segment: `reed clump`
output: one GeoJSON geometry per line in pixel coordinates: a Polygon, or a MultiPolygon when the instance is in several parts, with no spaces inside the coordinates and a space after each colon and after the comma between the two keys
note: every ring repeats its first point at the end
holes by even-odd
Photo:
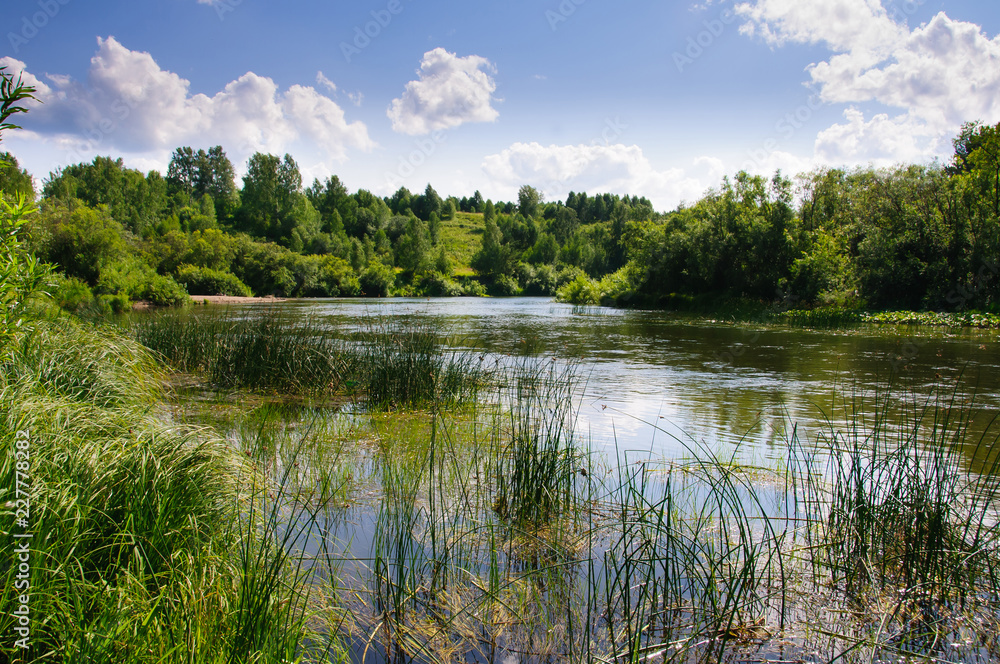
{"type": "Polygon", "coordinates": [[[488,376],[481,353],[449,350],[437,332],[425,327],[388,326],[372,320],[362,332],[347,334],[317,321],[297,321],[281,316],[279,311],[266,309],[245,318],[226,313],[219,315],[196,315],[174,312],[137,318],[128,327],[135,339],[159,355],[176,370],[201,373],[214,386],[225,389],[244,389],[275,394],[337,396],[360,399],[368,410],[394,410],[473,402],[488,376]]]}
{"type": "Polygon", "coordinates": [[[812,550],[818,566],[827,573],[830,584],[844,592],[848,601],[862,607],[880,606],[879,641],[891,651],[937,654],[925,647],[964,630],[958,628],[970,615],[989,616],[1000,610],[1000,599],[997,595],[1000,554],[998,456],[992,451],[999,437],[991,425],[975,437],[969,433],[974,410],[950,397],[911,398],[898,401],[883,393],[866,400],[858,397],[845,405],[850,428],[830,431],[821,438],[828,456],[828,488],[819,501],[821,545],[812,550]],[[965,455],[989,459],[985,468],[975,473],[963,471],[965,455]]]}
{"type": "MultiPolygon", "coordinates": [[[[29,650],[19,652],[23,661],[126,661],[284,662],[295,658],[306,638],[304,600],[307,594],[284,558],[284,542],[251,516],[263,490],[259,475],[219,439],[165,421],[157,416],[161,376],[152,357],[140,346],[109,331],[65,321],[28,323],[13,335],[0,358],[0,491],[8,521],[4,531],[30,535],[29,573],[32,626],[29,650]],[[20,484],[31,504],[19,503],[15,491],[20,484]]],[[[16,632],[14,612],[20,604],[16,565],[9,565],[17,539],[7,536],[4,543],[0,608],[0,631],[5,639],[16,632]]]]}
{"type": "Polygon", "coordinates": [[[526,357],[509,370],[507,383],[508,393],[502,399],[491,443],[491,472],[495,485],[494,510],[501,519],[519,529],[537,531],[544,526],[552,526],[556,519],[573,512],[576,474],[583,468],[583,455],[579,452],[573,433],[574,416],[572,367],[562,367],[554,362],[539,362],[526,357]]]}

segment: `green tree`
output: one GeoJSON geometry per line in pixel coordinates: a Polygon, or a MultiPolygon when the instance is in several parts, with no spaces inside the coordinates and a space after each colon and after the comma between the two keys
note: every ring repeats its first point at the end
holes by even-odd
{"type": "Polygon", "coordinates": [[[145,235],[152,231],[163,217],[167,206],[167,183],[159,172],[151,171],[146,175],[137,170],[126,168],[122,159],[98,156],[89,164],[78,164],[69,166],[52,174],[43,187],[43,197],[68,202],[73,199],[78,199],[90,207],[107,206],[112,218],[137,235],[145,235]]]}
{"type": "Polygon", "coordinates": [[[8,152],[2,152],[0,156],[0,191],[14,201],[20,196],[29,201],[34,201],[36,195],[33,179],[26,169],[21,169],[16,158],[8,152]]]}
{"type": "Polygon", "coordinates": [[[479,250],[472,256],[471,265],[478,273],[493,281],[504,275],[509,275],[512,269],[512,258],[508,247],[502,244],[502,234],[493,216],[486,216],[485,227],[479,250]]]}
{"type": "Polygon", "coordinates": [[[423,221],[416,217],[411,217],[405,233],[399,239],[395,252],[396,261],[398,266],[403,269],[405,275],[411,279],[416,275],[421,274],[429,269],[431,264],[431,243],[427,224],[423,221]]]}
{"type": "Polygon", "coordinates": [[[525,218],[531,218],[535,216],[539,205],[541,201],[541,196],[536,189],[528,185],[524,185],[520,187],[518,194],[518,210],[525,218]]]}
{"type": "Polygon", "coordinates": [[[239,228],[255,236],[282,243],[291,242],[294,228],[302,219],[301,175],[294,159],[287,153],[282,160],[275,155],[255,153],[249,161],[241,198],[239,228]]]}

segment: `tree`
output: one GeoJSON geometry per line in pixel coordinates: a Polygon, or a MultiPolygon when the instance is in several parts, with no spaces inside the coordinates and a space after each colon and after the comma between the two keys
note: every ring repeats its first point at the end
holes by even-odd
{"type": "Polygon", "coordinates": [[[178,147],[173,154],[168,166],[167,181],[172,190],[185,192],[189,197],[193,196],[194,188],[197,175],[197,157],[191,147],[178,147]]]}
{"type": "Polygon", "coordinates": [[[406,231],[399,239],[395,253],[397,264],[409,278],[427,271],[431,264],[431,256],[430,252],[431,244],[427,226],[425,222],[416,217],[410,217],[406,231]]]}
{"type": "Polygon", "coordinates": [[[431,214],[436,214],[440,217],[443,205],[443,201],[430,184],[428,184],[423,195],[416,197],[413,202],[413,210],[416,215],[425,221],[429,220],[431,214]]]}
{"type": "Polygon", "coordinates": [[[26,169],[21,169],[16,158],[8,152],[0,153],[0,191],[15,200],[20,195],[27,199],[33,201],[36,195],[33,179],[26,169]]]}
{"type": "Polygon", "coordinates": [[[955,152],[952,171],[965,175],[974,182],[980,196],[990,204],[994,217],[1000,217],[1000,123],[994,126],[985,125],[975,122],[964,125],[961,134],[954,140],[955,152]]]}
{"type": "Polygon", "coordinates": [[[541,201],[541,197],[538,191],[534,188],[528,185],[524,185],[519,189],[518,196],[518,210],[525,218],[531,218],[535,216],[538,206],[541,201]]]}
{"type": "Polygon", "coordinates": [[[51,174],[43,187],[43,197],[62,201],[68,203],[73,199],[78,199],[90,207],[107,206],[113,218],[119,223],[137,235],[143,236],[151,232],[161,219],[167,207],[167,183],[158,171],[151,171],[145,175],[138,170],[126,168],[122,159],[98,156],[89,164],[75,164],[51,174]]]}
{"type": "Polygon", "coordinates": [[[256,153],[249,159],[247,175],[243,179],[244,183],[240,213],[240,228],[256,236],[279,242],[289,242],[297,220],[293,214],[302,197],[301,191],[301,176],[296,162],[287,153],[282,160],[275,155],[256,153]]]}
{"type": "MultiPolygon", "coordinates": [[[[42,272],[36,259],[31,255],[23,256],[20,234],[30,215],[35,211],[34,202],[22,194],[9,195],[0,190],[0,341],[7,337],[21,322],[25,305],[31,295],[40,285],[42,272]]],[[[20,102],[34,98],[35,88],[23,84],[20,78],[15,81],[12,76],[6,73],[6,67],[0,67],[0,141],[3,132],[20,127],[8,121],[12,116],[28,111],[20,102]]],[[[0,170],[12,168],[6,163],[0,163],[0,170]]]]}
{"type": "Polygon", "coordinates": [[[412,200],[412,194],[406,187],[400,187],[393,195],[388,202],[390,209],[394,215],[406,215],[411,208],[412,200]]]}
{"type": "Polygon", "coordinates": [[[495,280],[501,276],[511,272],[512,262],[509,248],[502,244],[502,234],[493,217],[489,215],[485,222],[485,227],[480,248],[472,257],[471,265],[478,273],[491,280],[495,280]]]}

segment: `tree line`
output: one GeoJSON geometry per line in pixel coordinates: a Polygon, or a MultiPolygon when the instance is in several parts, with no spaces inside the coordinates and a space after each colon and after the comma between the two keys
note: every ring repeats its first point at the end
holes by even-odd
{"type": "MultiPolygon", "coordinates": [[[[223,294],[298,296],[477,295],[556,294],[569,301],[669,307],[696,297],[794,300],[797,306],[851,306],[881,309],[995,309],[1000,291],[1000,127],[968,122],[954,140],[955,154],[948,164],[902,165],[893,168],[821,169],[789,179],[779,172],[770,178],[739,172],[691,204],[660,214],[645,197],[570,192],[565,201],[546,201],[532,185],[521,186],[516,201],[490,201],[480,195],[442,197],[430,184],[419,194],[403,188],[384,198],[362,188],[352,193],[337,175],[304,187],[299,167],[290,155],[253,154],[238,188],[234,167],[220,145],[207,150],[178,147],[165,174],[128,169],[120,158],[101,157],[52,172],[41,187],[40,212],[30,221],[28,248],[56,269],[59,296],[69,309],[95,303],[122,309],[138,298],[161,304],[180,303],[190,295],[223,294]]],[[[0,191],[35,196],[32,178],[6,153],[10,167],[0,171],[0,191]]]]}

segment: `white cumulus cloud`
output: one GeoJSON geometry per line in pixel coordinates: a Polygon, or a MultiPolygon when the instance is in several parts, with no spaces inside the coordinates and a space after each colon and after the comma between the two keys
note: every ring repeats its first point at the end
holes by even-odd
{"type": "Polygon", "coordinates": [[[98,49],[91,61],[86,83],[65,76],[49,74],[40,77],[28,71],[23,61],[0,57],[0,64],[36,87],[40,105],[34,105],[24,121],[26,128],[62,147],[71,160],[116,150],[141,155],[163,155],[182,145],[222,145],[234,158],[243,158],[257,149],[280,153],[296,141],[309,141],[326,157],[343,162],[351,149],[369,150],[375,147],[363,122],[348,122],[343,111],[335,102],[310,87],[295,85],[282,94],[272,79],[248,72],[212,96],[191,93],[189,81],[159,67],[150,54],[130,50],[111,37],[98,40],[98,49]]]}
{"type": "Polygon", "coordinates": [[[718,159],[700,158],[692,166],[704,173],[697,177],[680,167],[657,171],[637,145],[612,144],[542,145],[536,142],[526,143],[518,142],[498,153],[485,157],[482,167],[493,182],[515,191],[520,185],[527,184],[541,190],[546,200],[563,200],[570,191],[597,193],[609,192],[633,195],[646,195],[658,209],[667,209],[684,200],[695,200],[721,176],[721,163],[718,159]]]}
{"type": "Polygon", "coordinates": [[[925,24],[910,29],[902,9],[873,0],[757,0],[737,5],[736,12],[746,20],[741,30],[777,47],[787,43],[822,44],[830,49],[832,56],[807,68],[810,81],[824,102],[849,105],[844,114],[845,120],[819,133],[816,143],[817,155],[827,159],[882,162],[926,160],[951,153],[950,139],[957,134],[963,122],[977,120],[993,123],[1000,121],[1000,37],[989,38],[978,25],[952,19],[942,11],[925,24]],[[856,105],[874,102],[899,111],[892,114],[880,111],[868,118],[856,105]]]}
{"type": "Polygon", "coordinates": [[[437,48],[424,54],[418,73],[419,78],[406,84],[402,97],[392,101],[387,113],[395,131],[412,135],[420,135],[473,122],[493,122],[500,114],[491,106],[496,85],[490,74],[495,72],[495,67],[485,58],[474,55],[460,57],[441,48],[437,48]]]}

